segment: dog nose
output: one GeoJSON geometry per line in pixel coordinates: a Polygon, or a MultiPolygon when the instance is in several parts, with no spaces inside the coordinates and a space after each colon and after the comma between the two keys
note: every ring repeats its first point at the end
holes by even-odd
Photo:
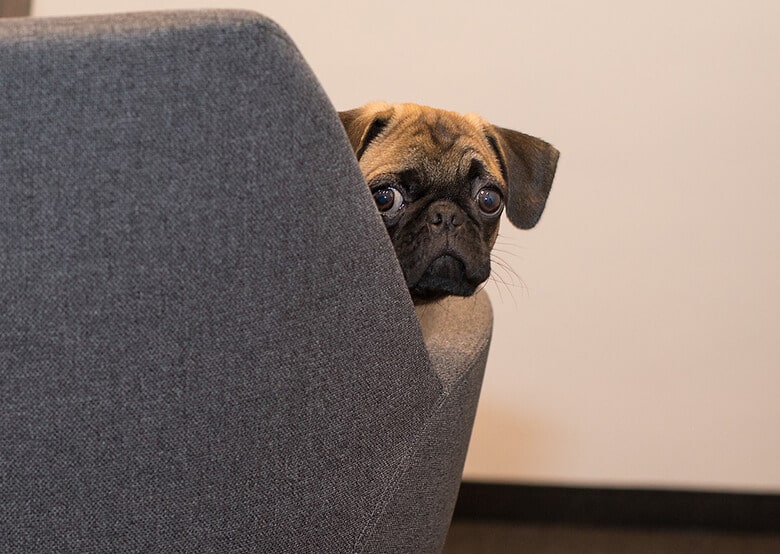
{"type": "Polygon", "coordinates": [[[462,211],[452,203],[439,201],[430,206],[428,212],[428,224],[430,229],[435,232],[446,232],[458,227],[464,223],[465,217],[462,211]]]}

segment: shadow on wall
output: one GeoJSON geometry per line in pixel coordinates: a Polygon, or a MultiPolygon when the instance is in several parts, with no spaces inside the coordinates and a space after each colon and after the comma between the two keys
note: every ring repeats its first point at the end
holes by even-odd
{"type": "Polygon", "coordinates": [[[562,437],[564,431],[551,426],[551,420],[533,419],[530,414],[522,419],[518,419],[516,413],[500,410],[494,405],[483,403],[478,408],[465,468],[480,468],[477,470],[467,471],[464,480],[480,481],[513,480],[513,476],[526,473],[535,474],[544,473],[544,468],[553,467],[565,454],[560,448],[567,443],[562,437]]]}

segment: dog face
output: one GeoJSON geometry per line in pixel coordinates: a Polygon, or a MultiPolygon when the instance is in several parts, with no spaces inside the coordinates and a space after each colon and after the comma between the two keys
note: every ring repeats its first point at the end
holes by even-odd
{"type": "Polygon", "coordinates": [[[417,301],[431,300],[447,295],[470,296],[490,275],[490,252],[497,236],[501,212],[506,208],[508,219],[517,227],[527,229],[535,225],[543,212],[556,168],[559,152],[542,140],[517,132],[493,126],[475,114],[464,115],[413,104],[374,103],[339,114],[367,182],[386,225],[412,296],[417,301]]]}

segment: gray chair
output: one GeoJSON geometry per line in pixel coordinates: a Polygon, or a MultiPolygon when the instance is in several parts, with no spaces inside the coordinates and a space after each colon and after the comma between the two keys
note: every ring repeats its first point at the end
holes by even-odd
{"type": "Polygon", "coordinates": [[[391,246],[332,105],[289,38],[270,20],[247,12],[205,11],[74,18],[4,20],[0,25],[0,552],[215,553],[240,552],[438,552],[442,547],[456,497],[488,349],[492,317],[487,296],[443,302],[416,315],[391,246]]]}

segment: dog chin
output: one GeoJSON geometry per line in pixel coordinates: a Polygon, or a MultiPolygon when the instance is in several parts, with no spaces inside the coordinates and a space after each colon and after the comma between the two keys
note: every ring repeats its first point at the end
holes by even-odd
{"type": "Polygon", "coordinates": [[[410,293],[417,301],[434,301],[449,295],[458,296],[471,296],[476,292],[477,288],[489,276],[489,267],[486,271],[469,272],[465,264],[461,259],[449,254],[444,254],[434,259],[428,266],[416,282],[409,284],[410,293]]]}

